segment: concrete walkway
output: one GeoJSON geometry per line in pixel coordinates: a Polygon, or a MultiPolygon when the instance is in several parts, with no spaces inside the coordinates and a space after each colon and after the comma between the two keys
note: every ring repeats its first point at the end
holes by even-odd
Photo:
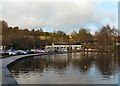
{"type": "MultiPolygon", "coordinates": [[[[51,53],[46,53],[34,54],[20,55],[7,57],[7,58],[0,59],[0,62],[2,66],[1,65],[0,72],[1,74],[0,75],[1,79],[0,80],[2,83],[0,83],[0,85],[7,86],[18,86],[18,83],[17,82],[11,73],[8,69],[8,65],[22,58],[24,58],[34,56],[46,55],[57,54],[64,54],[62,53],[55,52],[51,53]]],[[[71,53],[69,52],[64,52],[67,53],[71,53]]]]}
{"type": "Polygon", "coordinates": [[[7,86],[5,85],[10,86],[8,85],[13,86],[18,86],[18,84],[14,77],[13,76],[10,71],[9,71],[7,66],[11,63],[18,60],[18,59],[25,58],[31,56],[45,55],[48,55],[50,53],[42,53],[40,54],[33,54],[23,55],[11,56],[7,58],[0,59],[0,62],[2,59],[2,69],[1,67],[2,70],[0,70],[1,71],[2,71],[2,75],[2,77],[0,73],[0,75],[2,78],[1,82],[2,80],[2,85],[5,86],[3,85],[7,86]]]}

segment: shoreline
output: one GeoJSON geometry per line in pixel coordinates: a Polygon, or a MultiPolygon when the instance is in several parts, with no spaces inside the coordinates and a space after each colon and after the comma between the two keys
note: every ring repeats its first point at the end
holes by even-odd
{"type": "MultiPolygon", "coordinates": [[[[17,62],[19,60],[27,58],[34,56],[48,55],[59,54],[72,53],[76,53],[74,52],[64,52],[60,53],[58,52],[54,52],[52,53],[46,53],[32,54],[23,55],[9,56],[10,57],[0,59],[1,61],[2,59],[2,85],[13,85],[11,86],[15,85],[13,86],[19,86],[19,85],[10,71],[9,68],[11,66],[17,62]]],[[[86,51],[79,51],[82,52],[86,53],[86,51]]],[[[108,53],[112,53],[110,52],[105,52],[108,53]]]]}
{"type": "MultiPolygon", "coordinates": [[[[13,64],[19,60],[26,58],[28,58],[32,56],[37,56],[46,55],[59,54],[63,54],[65,53],[60,53],[57,52],[53,53],[46,53],[32,54],[22,55],[10,56],[7,58],[8,57],[0,59],[2,60],[2,85],[5,85],[6,86],[6,85],[19,86],[19,85],[12,74],[9,69],[10,65],[11,67],[12,65],[13,64]]],[[[67,53],[71,53],[69,52],[64,52],[67,53]]]]}

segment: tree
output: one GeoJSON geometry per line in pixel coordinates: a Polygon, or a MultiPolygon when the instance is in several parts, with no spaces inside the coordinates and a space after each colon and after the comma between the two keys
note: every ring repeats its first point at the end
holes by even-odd
{"type": "Polygon", "coordinates": [[[78,35],[77,37],[78,33],[75,31],[73,31],[70,35],[70,42],[76,43],[78,39],[78,35]]]}
{"type": "Polygon", "coordinates": [[[0,22],[2,34],[3,35],[7,35],[9,33],[8,28],[8,23],[5,21],[4,20],[0,21],[0,22]]]}
{"type": "Polygon", "coordinates": [[[110,50],[110,48],[112,48],[114,44],[114,37],[115,33],[114,35],[115,31],[113,27],[112,29],[108,24],[107,26],[103,26],[97,33],[96,31],[95,38],[97,40],[97,44],[101,50],[110,50]]]}
{"type": "Polygon", "coordinates": [[[84,28],[83,28],[79,30],[78,37],[78,41],[83,44],[91,43],[90,42],[92,39],[93,41],[93,37],[91,33],[84,28]]]}

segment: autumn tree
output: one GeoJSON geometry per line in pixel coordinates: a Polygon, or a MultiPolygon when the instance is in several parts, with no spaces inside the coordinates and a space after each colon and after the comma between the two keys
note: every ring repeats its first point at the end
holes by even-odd
{"type": "Polygon", "coordinates": [[[78,33],[75,31],[74,31],[69,35],[70,39],[69,41],[75,43],[79,42],[78,41],[78,33]]]}
{"type": "Polygon", "coordinates": [[[93,36],[92,35],[87,29],[83,28],[81,30],[80,28],[77,38],[78,36],[78,41],[83,44],[87,44],[92,42],[90,41],[93,41],[93,36]]]}
{"type": "Polygon", "coordinates": [[[95,41],[96,39],[97,45],[100,49],[101,46],[103,49],[107,49],[107,50],[115,46],[112,45],[115,45],[116,39],[118,33],[114,27],[112,29],[108,24],[107,26],[103,26],[100,30],[95,33],[95,36],[92,35],[89,30],[85,28],[81,28],[79,31],[79,32],[74,31],[70,34],[67,34],[63,31],[46,32],[44,32],[42,28],[35,30],[37,29],[34,29],[30,30],[26,28],[27,29],[21,29],[17,26],[13,27],[8,27],[8,23],[6,21],[2,20],[1,22],[0,20],[0,27],[3,29],[0,29],[2,31],[1,36],[2,34],[2,45],[7,47],[8,49],[10,45],[11,46],[16,47],[16,49],[29,49],[34,47],[39,48],[37,47],[42,47],[42,48],[46,45],[50,44],[54,42],[67,42],[72,43],[81,44],[85,46],[94,44],[94,39],[95,41]],[[42,38],[43,36],[43,40],[42,38]]]}
{"type": "Polygon", "coordinates": [[[61,31],[55,31],[49,34],[50,38],[50,41],[53,42],[68,42],[69,41],[69,37],[65,32],[61,31]]]}
{"type": "Polygon", "coordinates": [[[95,38],[97,41],[98,48],[102,50],[112,50],[110,49],[114,47],[114,34],[115,36],[114,32],[115,34],[115,29],[110,27],[108,24],[107,26],[103,26],[99,31],[95,33],[95,38]]]}
{"type": "Polygon", "coordinates": [[[2,27],[1,25],[2,29],[2,35],[7,35],[8,33],[8,23],[6,21],[2,20],[1,22],[0,20],[2,27]]]}

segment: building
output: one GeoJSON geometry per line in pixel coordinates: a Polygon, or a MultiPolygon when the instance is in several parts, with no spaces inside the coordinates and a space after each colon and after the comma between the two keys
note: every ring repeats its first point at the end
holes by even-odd
{"type": "Polygon", "coordinates": [[[52,43],[52,45],[49,45],[45,46],[45,49],[50,50],[56,50],[65,49],[69,51],[78,50],[80,50],[82,46],[81,44],[77,44],[63,43],[52,43]]]}

